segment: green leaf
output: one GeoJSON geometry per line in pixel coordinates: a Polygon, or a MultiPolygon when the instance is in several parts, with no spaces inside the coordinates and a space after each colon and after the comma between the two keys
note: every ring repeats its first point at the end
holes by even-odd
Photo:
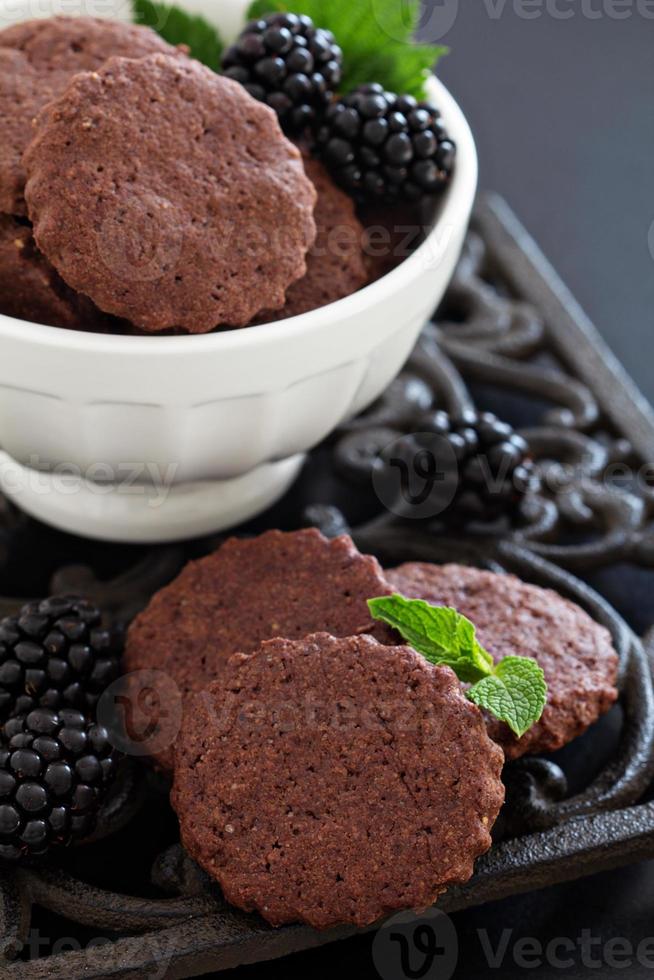
{"type": "Polygon", "coordinates": [[[446,665],[453,669],[462,682],[476,682],[492,673],[493,659],[477,641],[475,627],[470,621],[451,608],[433,606],[423,600],[407,599],[397,594],[390,597],[379,597],[368,601],[368,606],[373,617],[386,623],[397,630],[410,645],[432,663],[446,665]]]}
{"type": "Polygon", "coordinates": [[[547,687],[543,671],[534,659],[510,655],[495,665],[492,657],[479,643],[473,623],[454,609],[434,606],[423,600],[411,599],[396,594],[389,597],[379,597],[367,601],[372,616],[397,630],[410,645],[432,663],[448,666],[454,670],[460,681],[473,684],[466,692],[469,699],[492,714],[499,720],[506,723],[519,738],[541,718],[546,703],[547,687]]]}
{"type": "Polygon", "coordinates": [[[423,98],[425,80],[447,48],[431,45],[420,45],[413,42],[420,12],[420,0],[255,0],[249,10],[248,17],[254,20],[276,11],[293,12],[310,16],[318,27],[331,30],[343,50],[344,72],[341,90],[346,92],[364,83],[379,82],[388,90],[423,98]]]}
{"type": "Polygon", "coordinates": [[[468,690],[467,697],[480,707],[490,711],[496,718],[507,723],[519,739],[541,716],[546,703],[547,689],[543,671],[533,659],[521,657],[509,656],[502,660],[495,668],[492,675],[481,680],[468,690]]]}
{"type": "Polygon", "coordinates": [[[247,21],[253,21],[264,17],[271,13],[283,11],[288,12],[289,8],[288,4],[284,3],[279,0],[254,0],[248,9],[247,16],[247,21]]]}
{"type": "Polygon", "coordinates": [[[193,57],[200,61],[215,71],[220,69],[221,56],[224,46],[217,29],[202,17],[197,15],[192,15],[175,6],[149,0],[132,0],[133,18],[135,23],[151,27],[170,44],[175,45],[183,44],[188,46],[193,57]]]}

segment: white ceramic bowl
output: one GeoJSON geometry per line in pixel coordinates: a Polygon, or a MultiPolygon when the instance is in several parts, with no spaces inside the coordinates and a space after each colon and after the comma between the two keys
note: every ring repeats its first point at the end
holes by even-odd
{"type": "MultiPolygon", "coordinates": [[[[305,453],[345,420],[366,408],[400,371],[422,327],[443,296],[460,253],[476,190],[477,162],[472,134],[457,103],[439,81],[431,78],[428,89],[458,147],[455,175],[424,244],[391,273],[352,296],[307,314],[270,324],[202,336],[164,337],[107,336],[53,328],[0,316],[0,487],[22,507],[43,520],[81,534],[117,540],[164,541],[221,529],[254,515],[279,497],[294,479],[305,453]],[[54,468],[58,472],[47,477],[38,471],[54,468]]],[[[0,0],[0,25],[32,15],[30,0],[0,0]]]]}

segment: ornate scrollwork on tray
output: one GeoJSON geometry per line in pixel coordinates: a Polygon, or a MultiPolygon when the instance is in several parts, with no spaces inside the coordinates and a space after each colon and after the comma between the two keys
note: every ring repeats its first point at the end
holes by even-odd
{"type": "Polygon", "coordinates": [[[544,403],[539,424],[517,428],[527,440],[539,474],[540,492],[524,502],[517,526],[501,525],[490,532],[510,537],[560,565],[580,571],[624,560],[654,566],[654,495],[650,480],[654,480],[654,467],[637,457],[622,433],[614,432],[604,421],[597,400],[589,388],[559,364],[548,341],[547,325],[522,299],[512,297],[493,271],[492,256],[482,238],[472,232],[452,287],[433,323],[428,324],[402,374],[368,412],[344,426],[334,446],[334,464],[340,474],[357,486],[370,482],[372,466],[382,450],[399,437],[419,431],[421,419],[429,409],[441,409],[458,416],[475,404],[470,386],[482,384],[544,403]]]}

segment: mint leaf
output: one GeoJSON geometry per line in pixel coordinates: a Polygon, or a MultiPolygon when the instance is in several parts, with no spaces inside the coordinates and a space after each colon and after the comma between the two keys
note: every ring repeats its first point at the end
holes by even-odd
{"type": "Polygon", "coordinates": [[[420,0],[316,0],[255,0],[248,12],[249,19],[257,19],[273,12],[283,11],[309,15],[316,25],[332,31],[343,51],[344,69],[341,90],[346,92],[364,83],[379,82],[388,90],[423,98],[425,80],[441,56],[447,52],[446,47],[413,43],[413,38],[420,16],[420,0]]]}
{"type": "Polygon", "coordinates": [[[490,711],[494,716],[507,723],[519,739],[541,716],[546,703],[547,689],[543,671],[533,659],[513,656],[505,657],[495,668],[492,675],[481,680],[471,687],[467,693],[468,698],[480,707],[490,711]]]}
{"type": "Polygon", "coordinates": [[[381,597],[367,601],[370,611],[374,618],[382,621],[396,629],[411,646],[433,663],[450,666],[464,683],[478,681],[490,674],[493,668],[493,659],[477,642],[475,627],[470,621],[451,608],[433,606],[422,600],[409,600],[398,594],[388,597],[381,597]]]}
{"type": "Polygon", "coordinates": [[[265,17],[270,13],[282,11],[288,13],[290,9],[287,3],[281,2],[281,0],[254,0],[248,9],[247,14],[247,21],[253,21],[265,17]]]}
{"type": "Polygon", "coordinates": [[[153,28],[164,40],[173,45],[185,44],[189,47],[191,55],[215,71],[219,71],[222,52],[224,46],[217,29],[201,16],[191,14],[175,6],[151,0],[132,0],[133,19],[135,23],[153,28]]]}
{"type": "Polygon", "coordinates": [[[473,684],[465,693],[471,701],[490,712],[499,720],[506,723],[519,739],[541,717],[546,703],[547,687],[543,671],[534,659],[510,655],[497,664],[476,638],[476,629],[472,622],[452,608],[434,606],[423,600],[409,599],[396,594],[389,597],[379,597],[367,601],[372,616],[396,629],[410,645],[432,663],[448,666],[453,669],[461,682],[473,684]]]}

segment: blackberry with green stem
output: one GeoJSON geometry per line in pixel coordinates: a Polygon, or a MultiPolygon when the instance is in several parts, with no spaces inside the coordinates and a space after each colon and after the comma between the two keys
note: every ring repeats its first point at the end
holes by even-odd
{"type": "Polygon", "coordinates": [[[98,700],[106,688],[120,674],[120,652],[117,638],[110,630],[103,627],[101,612],[92,603],[75,596],[56,596],[24,605],[17,615],[3,619],[0,623],[0,723],[12,714],[26,713],[36,707],[58,708],[71,707],[92,714],[98,700]]]}
{"type": "Polygon", "coordinates": [[[360,87],[331,105],[316,130],[317,150],[336,181],[353,196],[362,200],[419,200],[439,193],[448,185],[453,171],[456,151],[455,145],[448,135],[438,109],[427,101],[418,102],[413,96],[390,93],[377,83],[360,87]]]}
{"type": "Polygon", "coordinates": [[[51,846],[64,846],[89,836],[94,829],[97,815],[116,772],[119,756],[110,744],[107,731],[74,709],[64,709],[59,712],[40,708],[7,720],[0,733],[0,859],[11,861],[43,855],[51,846]]]}
{"type": "Polygon", "coordinates": [[[315,26],[310,17],[291,13],[277,13],[250,23],[223,56],[222,69],[225,76],[241,83],[252,96],[275,110],[285,131],[292,134],[299,134],[317,121],[330,103],[342,77],[342,52],[331,32],[315,26]]]}

